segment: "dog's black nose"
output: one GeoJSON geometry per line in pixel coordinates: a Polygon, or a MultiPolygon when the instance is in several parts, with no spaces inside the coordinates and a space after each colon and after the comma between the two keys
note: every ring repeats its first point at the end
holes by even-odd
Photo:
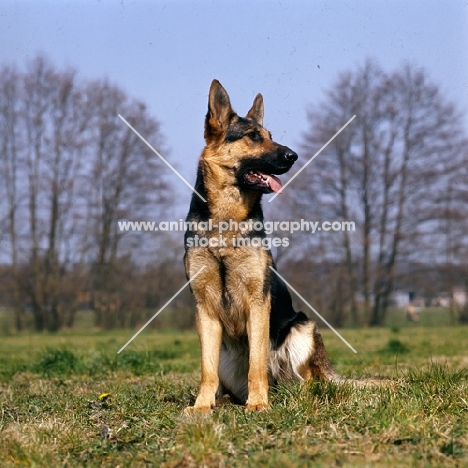
{"type": "Polygon", "coordinates": [[[287,149],[285,153],[284,154],[284,158],[289,162],[294,162],[298,159],[298,155],[293,151],[291,149],[287,149]]]}

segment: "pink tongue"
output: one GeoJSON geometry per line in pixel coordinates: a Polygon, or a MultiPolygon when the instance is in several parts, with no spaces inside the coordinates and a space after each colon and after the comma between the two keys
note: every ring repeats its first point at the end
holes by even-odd
{"type": "Polygon", "coordinates": [[[269,178],[269,185],[272,190],[277,193],[282,193],[282,184],[279,178],[276,177],[272,175],[270,175],[269,178]]]}

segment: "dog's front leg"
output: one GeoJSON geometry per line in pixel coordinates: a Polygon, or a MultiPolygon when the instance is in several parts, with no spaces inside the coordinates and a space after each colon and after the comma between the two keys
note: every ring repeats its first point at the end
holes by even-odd
{"type": "Polygon", "coordinates": [[[215,396],[218,389],[219,381],[218,373],[220,350],[222,338],[222,326],[220,321],[206,310],[201,305],[197,305],[197,311],[196,322],[201,345],[201,382],[199,392],[194,406],[187,408],[188,412],[194,411],[209,412],[215,405],[215,396]]]}
{"type": "Polygon", "coordinates": [[[262,411],[268,409],[268,391],[267,362],[269,342],[269,306],[267,301],[261,303],[252,305],[250,311],[247,324],[247,328],[249,344],[249,362],[248,385],[248,397],[246,405],[246,410],[251,411],[262,411]]]}

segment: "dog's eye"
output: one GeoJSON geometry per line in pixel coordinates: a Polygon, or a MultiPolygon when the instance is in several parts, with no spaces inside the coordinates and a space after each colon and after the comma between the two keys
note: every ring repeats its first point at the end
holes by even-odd
{"type": "Polygon", "coordinates": [[[253,131],[247,134],[247,136],[254,142],[258,142],[262,141],[262,138],[259,132],[257,131],[253,131]]]}

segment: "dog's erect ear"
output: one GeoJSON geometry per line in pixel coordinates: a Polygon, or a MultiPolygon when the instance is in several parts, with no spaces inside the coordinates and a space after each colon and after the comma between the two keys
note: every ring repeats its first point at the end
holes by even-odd
{"type": "Polygon", "coordinates": [[[212,139],[221,137],[227,130],[230,124],[232,118],[236,115],[231,106],[229,97],[226,91],[218,80],[213,80],[209,91],[208,110],[205,121],[205,139],[208,143],[212,139]]]}
{"type": "Polygon", "coordinates": [[[261,94],[257,94],[257,95],[254,100],[252,107],[249,111],[246,116],[246,118],[253,120],[260,125],[263,126],[264,109],[263,98],[261,94]]]}

